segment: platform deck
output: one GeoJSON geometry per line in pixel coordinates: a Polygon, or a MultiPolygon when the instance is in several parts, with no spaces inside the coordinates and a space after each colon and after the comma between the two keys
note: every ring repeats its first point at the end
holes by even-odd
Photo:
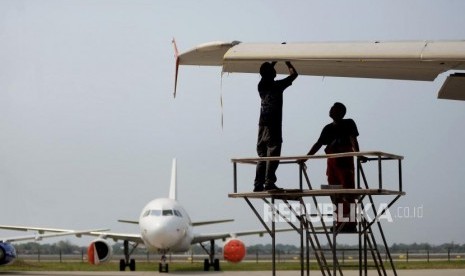
{"type": "Polygon", "coordinates": [[[394,190],[380,189],[318,189],[312,190],[306,189],[302,190],[298,189],[285,189],[281,190],[277,190],[260,192],[232,193],[227,195],[231,198],[271,198],[273,197],[286,199],[287,196],[290,199],[298,197],[329,196],[353,195],[354,196],[381,195],[405,195],[405,192],[401,191],[394,190]]]}

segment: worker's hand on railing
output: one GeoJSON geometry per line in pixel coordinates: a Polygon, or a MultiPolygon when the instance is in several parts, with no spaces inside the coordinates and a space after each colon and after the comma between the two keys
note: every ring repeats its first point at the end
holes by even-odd
{"type": "Polygon", "coordinates": [[[358,156],[358,159],[360,163],[366,163],[368,160],[368,158],[364,156],[358,156]]]}

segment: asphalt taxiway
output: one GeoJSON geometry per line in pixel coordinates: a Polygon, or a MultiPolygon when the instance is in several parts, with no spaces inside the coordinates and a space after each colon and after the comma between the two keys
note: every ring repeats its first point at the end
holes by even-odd
{"type": "MultiPolygon", "coordinates": [[[[121,272],[117,271],[101,272],[81,272],[77,271],[57,272],[44,271],[36,272],[32,271],[24,272],[15,272],[0,272],[0,276],[37,275],[66,276],[74,275],[77,276],[106,276],[111,275],[138,276],[157,275],[155,274],[168,275],[193,275],[200,276],[198,275],[213,276],[265,276],[272,275],[271,271],[244,271],[236,272],[238,271],[230,272],[231,271],[223,272],[180,272],[160,273],[155,271],[133,272],[121,272]]],[[[397,270],[397,274],[400,276],[435,276],[439,275],[444,276],[461,276],[465,275],[465,269],[429,269],[425,270],[397,270]]],[[[301,271],[277,271],[275,275],[284,276],[299,276],[301,271]]],[[[359,270],[354,270],[352,271],[344,271],[344,275],[349,276],[359,276],[359,270]]],[[[311,276],[322,276],[321,272],[313,270],[309,272],[311,276]]],[[[378,275],[377,270],[368,271],[368,275],[378,275]]],[[[388,275],[392,275],[391,271],[388,271],[388,275]]]]}

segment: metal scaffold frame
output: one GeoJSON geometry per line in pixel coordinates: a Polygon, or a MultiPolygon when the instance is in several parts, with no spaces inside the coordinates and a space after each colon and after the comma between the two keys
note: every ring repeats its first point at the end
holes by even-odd
{"type": "Polygon", "coordinates": [[[380,220],[397,200],[405,194],[402,187],[402,156],[376,151],[306,156],[247,158],[232,159],[234,174],[234,181],[233,192],[228,196],[232,198],[243,198],[268,232],[272,239],[272,275],[276,275],[276,219],[280,218],[300,235],[300,257],[301,275],[310,274],[310,249],[314,250],[313,254],[323,276],[330,276],[343,275],[343,265],[339,263],[338,256],[337,239],[338,235],[345,234],[342,230],[345,223],[338,225],[333,216],[328,224],[327,219],[334,214],[325,214],[318,208],[307,208],[307,206],[318,206],[319,200],[324,198],[349,197],[356,199],[355,210],[357,221],[357,230],[354,234],[358,234],[358,262],[359,276],[368,275],[368,267],[374,267],[380,276],[387,276],[386,268],[377,243],[375,233],[380,237],[393,274],[397,276],[394,264],[380,220]],[[278,161],[282,164],[293,164],[299,166],[299,187],[295,189],[289,189],[259,192],[238,192],[238,164],[256,165],[259,161],[278,161]],[[326,189],[315,189],[312,185],[306,169],[307,165],[301,161],[311,161],[321,159],[338,158],[341,157],[356,157],[357,162],[356,189],[345,189],[332,185],[327,186],[326,189]],[[383,165],[384,161],[397,161],[397,184],[384,185],[383,165]],[[373,187],[368,186],[368,178],[361,162],[377,162],[377,185],[373,187]],[[251,199],[259,199],[271,209],[271,221],[261,216],[251,199]],[[374,196],[389,197],[379,209],[372,208],[375,204],[374,196]],[[284,204],[289,211],[284,214],[275,205],[278,201],[284,204]],[[289,218],[289,212],[296,219],[296,223],[289,218]],[[329,248],[323,248],[323,242],[326,242],[329,248]],[[325,255],[326,250],[330,252],[331,256],[325,255]],[[298,210],[292,207],[298,204],[298,210]],[[307,209],[316,209],[315,213],[307,209]],[[372,264],[368,262],[371,255],[372,264]]]}

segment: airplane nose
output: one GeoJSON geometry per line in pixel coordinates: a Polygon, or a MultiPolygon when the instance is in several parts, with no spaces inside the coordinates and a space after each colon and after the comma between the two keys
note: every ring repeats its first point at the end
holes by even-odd
{"type": "Polygon", "coordinates": [[[179,243],[181,239],[184,235],[184,231],[178,227],[174,226],[175,227],[169,227],[166,225],[154,225],[150,228],[147,228],[143,230],[146,242],[147,242],[153,247],[160,249],[167,249],[172,247],[179,243]]]}

